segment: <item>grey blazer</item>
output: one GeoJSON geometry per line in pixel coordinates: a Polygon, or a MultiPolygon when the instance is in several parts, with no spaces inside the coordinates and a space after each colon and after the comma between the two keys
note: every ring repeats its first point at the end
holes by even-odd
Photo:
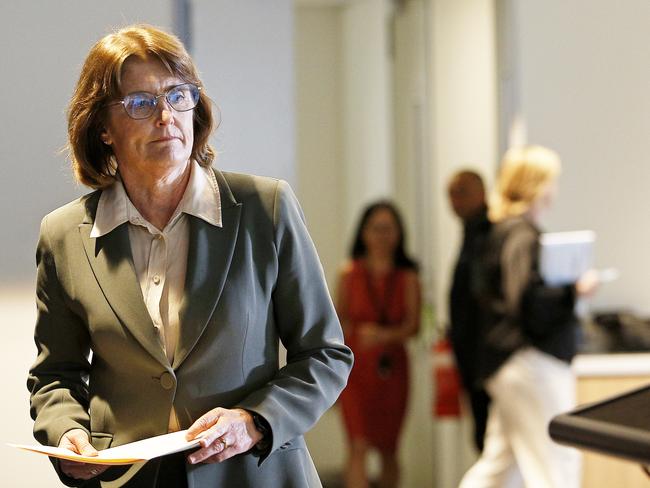
{"type": "MultiPolygon", "coordinates": [[[[241,407],[261,414],[272,428],[272,445],[267,455],[242,454],[219,464],[188,466],[189,487],[309,487],[321,485],[302,436],[335,401],[345,385],[353,362],[352,352],[344,345],[341,328],[328,292],[320,264],[297,201],[288,184],[280,180],[215,171],[222,198],[222,229],[191,216],[186,290],[181,310],[181,330],[173,364],[168,363],[146,308],[134,270],[126,224],[97,239],[89,237],[101,191],[93,192],[52,212],[43,219],[37,253],[37,320],[34,337],[39,352],[28,377],[35,439],[44,444],[57,446],[62,435],[74,427],[87,430],[95,447],[102,449],[165,433],[172,404],[175,408],[182,428],[187,428],[202,414],[215,407],[241,407]],[[280,367],[278,357],[280,341],[287,350],[287,365],[280,367]]],[[[148,475],[137,476],[126,486],[152,486],[158,469],[147,469],[148,475]]],[[[58,472],[63,482],[72,486],[100,486],[98,478],[85,485],[58,472]]]]}

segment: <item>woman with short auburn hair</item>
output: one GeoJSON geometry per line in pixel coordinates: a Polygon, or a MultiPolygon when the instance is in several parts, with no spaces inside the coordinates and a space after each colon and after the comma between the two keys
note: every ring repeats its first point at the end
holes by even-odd
{"type": "Polygon", "coordinates": [[[191,155],[201,166],[209,167],[215,158],[215,153],[208,140],[215,127],[210,100],[201,84],[194,62],[177,38],[145,24],[141,24],[124,28],[99,40],[91,49],[84,64],[68,108],[68,145],[75,176],[79,182],[95,189],[103,188],[113,183],[116,171],[116,163],[111,148],[99,141],[107,104],[120,97],[123,63],[131,57],[158,59],[168,70],[181,80],[200,86],[199,101],[194,109],[194,144],[191,155]]]}
{"type": "Polygon", "coordinates": [[[76,179],[96,190],[50,213],[42,221],[37,253],[37,319],[34,336],[38,354],[27,379],[36,440],[92,458],[104,449],[178,431],[181,441],[199,441],[195,450],[173,453],[123,467],[81,462],[67,457],[53,461],[59,477],[67,486],[149,488],[197,488],[223,486],[281,488],[321,486],[303,435],[335,401],[345,385],[354,359],[347,345],[297,199],[286,181],[226,172],[210,167],[215,155],[207,140],[213,128],[211,105],[192,60],[176,37],[148,25],[135,25],[106,36],[93,46],[83,67],[68,112],[70,150],[76,179]],[[287,351],[286,365],[279,365],[280,343],[287,351]]]}

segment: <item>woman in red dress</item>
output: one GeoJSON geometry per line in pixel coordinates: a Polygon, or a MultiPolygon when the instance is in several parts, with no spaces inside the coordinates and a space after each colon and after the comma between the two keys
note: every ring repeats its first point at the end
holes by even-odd
{"type": "Polygon", "coordinates": [[[397,210],[390,202],[380,201],[366,208],[358,226],[350,260],[341,270],[337,296],[337,308],[344,330],[347,343],[355,353],[355,364],[346,388],[340,398],[344,422],[349,442],[349,455],[346,467],[346,488],[367,488],[366,458],[369,448],[377,449],[381,455],[382,471],[379,486],[383,488],[397,487],[399,468],[396,454],[398,441],[406,409],[409,383],[408,358],[404,345],[419,329],[420,291],[416,263],[405,254],[403,225],[397,210]]]}

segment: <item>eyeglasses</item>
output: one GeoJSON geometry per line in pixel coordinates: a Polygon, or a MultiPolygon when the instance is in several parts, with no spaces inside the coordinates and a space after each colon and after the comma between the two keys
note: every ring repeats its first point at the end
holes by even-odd
{"type": "Polygon", "coordinates": [[[160,98],[164,97],[170,106],[175,110],[179,112],[185,112],[193,109],[197,106],[199,99],[201,87],[191,83],[186,83],[169,88],[165,93],[157,95],[147,92],[136,92],[128,94],[122,99],[108,104],[108,106],[122,104],[128,116],[134,119],[144,119],[148,118],[154,113],[160,98]]]}

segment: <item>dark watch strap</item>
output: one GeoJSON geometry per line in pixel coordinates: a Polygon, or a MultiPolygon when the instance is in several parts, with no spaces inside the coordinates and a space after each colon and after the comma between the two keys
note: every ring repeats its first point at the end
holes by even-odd
{"type": "Polygon", "coordinates": [[[262,434],[262,438],[253,448],[259,452],[267,451],[271,444],[271,430],[269,425],[267,421],[260,415],[255,412],[249,411],[252,417],[254,425],[258,431],[262,434]]]}

